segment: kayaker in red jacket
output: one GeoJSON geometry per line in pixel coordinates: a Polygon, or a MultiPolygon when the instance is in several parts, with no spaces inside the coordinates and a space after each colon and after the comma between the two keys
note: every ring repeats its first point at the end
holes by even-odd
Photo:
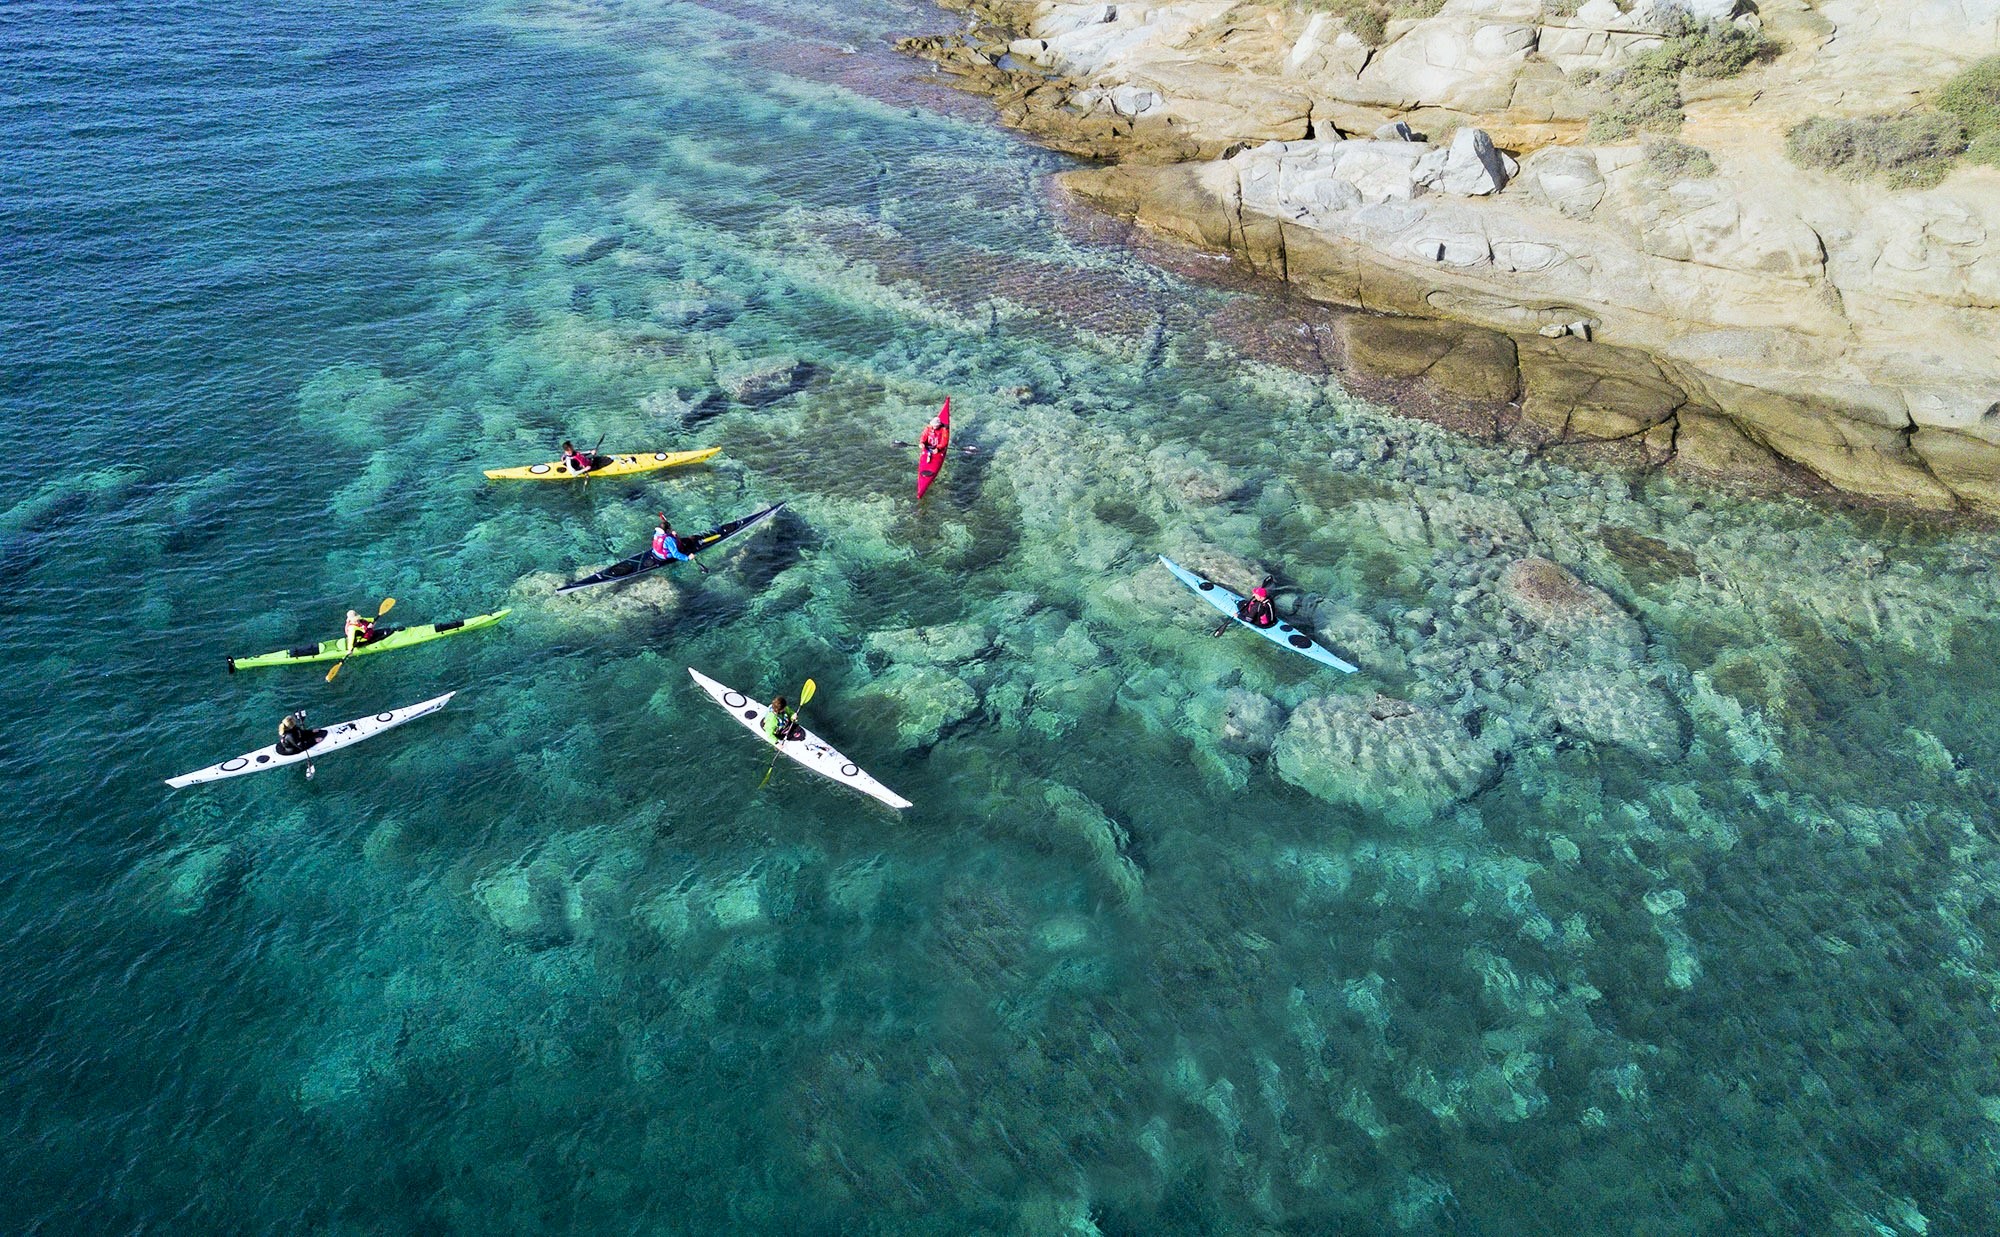
{"type": "Polygon", "coordinates": [[[574,473],[587,473],[597,465],[595,453],[580,453],[569,440],[565,440],[562,445],[563,463],[574,473]]]}
{"type": "Polygon", "coordinates": [[[1240,620],[1260,628],[1273,627],[1278,621],[1274,605],[1270,599],[1267,588],[1261,585],[1254,589],[1252,595],[1238,603],[1236,611],[1240,620]]]}
{"type": "Polygon", "coordinates": [[[927,451],[942,451],[948,443],[948,434],[941,417],[934,416],[920,436],[920,447],[927,451]]]}

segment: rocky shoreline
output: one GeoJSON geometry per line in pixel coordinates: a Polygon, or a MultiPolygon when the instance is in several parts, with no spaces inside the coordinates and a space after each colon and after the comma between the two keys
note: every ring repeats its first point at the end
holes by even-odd
{"type": "Polygon", "coordinates": [[[1703,0],[1701,17],[1752,33],[1776,53],[1729,80],[1683,80],[1686,143],[1586,142],[1594,82],[1662,45],[1664,17],[1604,0],[1444,0],[1387,21],[1371,47],[1330,12],[1214,0],[1138,6],[1019,0],[939,0],[969,14],[965,32],[903,42],[997,104],[1001,120],[1054,147],[1106,163],[1062,175],[1067,191],[1155,233],[1217,250],[1322,302],[1374,311],[1341,319],[1341,341],[1352,365],[1395,378],[1422,377],[1450,395],[1519,408],[1513,432],[1540,442],[1621,441],[1648,460],[1730,477],[1790,483],[1803,471],[1846,493],[1934,510],[2000,513],[2000,243],[2000,170],[1963,166],[1935,188],[1894,190],[1797,168],[1784,157],[1784,129],[1825,106],[1907,108],[1968,59],[2000,51],[2000,3],[1980,0],[1890,6],[1885,0],[1775,1],[1750,12],[1703,0]]]}

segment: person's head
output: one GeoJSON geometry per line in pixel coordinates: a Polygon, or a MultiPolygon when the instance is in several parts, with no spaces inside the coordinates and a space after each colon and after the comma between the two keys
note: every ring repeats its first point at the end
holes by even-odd
{"type": "Polygon", "coordinates": [[[941,415],[933,417],[930,423],[930,428],[936,429],[943,427],[944,423],[941,415]]]}
{"type": "Polygon", "coordinates": [[[1260,585],[1254,589],[1252,595],[1255,599],[1264,600],[1268,598],[1268,592],[1266,588],[1260,585]]]}
{"type": "Polygon", "coordinates": [[[569,440],[564,440],[562,447],[563,451],[568,454],[575,454],[575,449],[573,443],[569,440]]]}
{"type": "Polygon", "coordinates": [[[357,621],[360,617],[358,611],[351,609],[347,612],[346,620],[351,623],[357,621]]]}
{"type": "Polygon", "coordinates": [[[784,712],[788,706],[787,698],[783,695],[779,695],[774,697],[770,707],[773,712],[784,712]]]}

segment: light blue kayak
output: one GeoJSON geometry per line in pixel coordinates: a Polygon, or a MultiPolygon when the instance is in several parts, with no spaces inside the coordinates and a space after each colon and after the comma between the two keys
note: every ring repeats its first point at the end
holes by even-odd
{"type": "Polygon", "coordinates": [[[1281,646],[1346,673],[1356,673],[1358,667],[1340,658],[1313,640],[1296,627],[1281,619],[1274,627],[1264,628],[1245,622],[1237,616],[1237,607],[1244,599],[1240,594],[1187,570],[1161,554],[1159,559],[1178,579],[1239,625],[1281,646]]]}

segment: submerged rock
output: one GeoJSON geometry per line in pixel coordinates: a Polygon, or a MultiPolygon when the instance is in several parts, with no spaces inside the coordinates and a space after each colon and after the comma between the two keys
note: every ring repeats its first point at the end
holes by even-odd
{"type": "Polygon", "coordinates": [[[145,865],[144,877],[159,908],[174,916],[187,917],[202,914],[234,896],[250,868],[249,856],[237,845],[225,842],[202,845],[187,845],[179,847],[145,865]]]}
{"type": "Polygon", "coordinates": [[[1281,777],[1324,800],[1379,812],[1402,821],[1422,819],[1453,802],[1470,797],[1498,780],[1501,754],[1493,740],[1476,735],[1446,712],[1387,697],[1362,698],[1321,696],[1306,701],[1294,711],[1272,750],[1281,777]]]}
{"type": "Polygon", "coordinates": [[[856,703],[864,711],[884,710],[894,718],[897,740],[903,748],[921,752],[935,745],[946,733],[980,711],[981,700],[977,691],[961,677],[932,666],[899,666],[875,681],[856,703]]]}

